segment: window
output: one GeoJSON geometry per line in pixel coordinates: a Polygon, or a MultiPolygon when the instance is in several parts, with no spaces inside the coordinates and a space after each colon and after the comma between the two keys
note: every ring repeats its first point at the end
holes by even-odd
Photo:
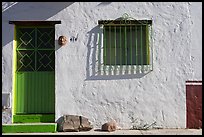
{"type": "Polygon", "coordinates": [[[107,65],[148,65],[149,63],[149,59],[148,61],[149,56],[149,52],[148,43],[146,39],[146,31],[149,29],[145,26],[142,25],[138,26],[105,26],[104,29],[104,64],[107,65]]]}
{"type": "Polygon", "coordinates": [[[151,61],[152,59],[151,52],[151,48],[150,44],[152,44],[151,39],[151,31],[152,21],[150,20],[131,20],[123,19],[121,20],[99,20],[98,23],[103,26],[102,27],[103,34],[102,37],[101,55],[102,55],[101,61],[103,66],[107,67],[114,66],[118,67],[119,66],[148,66],[152,65],[151,61]]]}

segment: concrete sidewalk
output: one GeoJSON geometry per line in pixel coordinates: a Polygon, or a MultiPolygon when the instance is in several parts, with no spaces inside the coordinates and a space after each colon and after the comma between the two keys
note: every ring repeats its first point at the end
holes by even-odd
{"type": "Polygon", "coordinates": [[[48,133],[4,133],[1,135],[202,135],[202,129],[159,129],[141,130],[117,130],[113,132],[107,132],[99,131],[92,129],[94,130],[79,132],[66,132],[48,133]]]}

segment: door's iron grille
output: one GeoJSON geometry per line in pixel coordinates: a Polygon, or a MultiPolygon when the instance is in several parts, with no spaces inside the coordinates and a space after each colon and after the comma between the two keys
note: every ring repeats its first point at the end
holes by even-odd
{"type": "Polygon", "coordinates": [[[34,61],[35,57],[35,52],[32,50],[18,50],[17,53],[17,61],[18,59],[17,66],[17,71],[34,71],[35,69],[35,59],[34,61]]]}
{"type": "Polygon", "coordinates": [[[26,27],[18,27],[17,30],[17,70],[18,72],[25,71],[54,71],[55,59],[54,50],[55,46],[54,41],[54,28],[46,28],[36,27],[32,28],[26,27]]]}
{"type": "Polygon", "coordinates": [[[35,47],[35,29],[33,28],[19,28],[17,32],[17,37],[18,35],[17,40],[17,49],[34,49],[35,47]]]}
{"type": "Polygon", "coordinates": [[[37,45],[39,49],[53,49],[54,47],[54,42],[53,38],[56,37],[53,35],[55,35],[54,33],[54,29],[46,28],[38,28],[37,30],[37,34],[38,38],[37,41],[37,45]]]}
{"type": "Polygon", "coordinates": [[[37,71],[50,71],[54,70],[54,59],[55,61],[54,55],[54,51],[44,50],[39,50],[37,53],[37,59],[38,57],[37,62],[37,71]]]}

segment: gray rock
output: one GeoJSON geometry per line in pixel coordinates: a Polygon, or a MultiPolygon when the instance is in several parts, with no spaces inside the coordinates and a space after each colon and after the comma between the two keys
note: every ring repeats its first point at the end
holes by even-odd
{"type": "Polygon", "coordinates": [[[112,121],[110,122],[108,122],[102,125],[102,129],[100,130],[105,131],[111,132],[116,130],[116,122],[112,121]]]}
{"type": "Polygon", "coordinates": [[[80,121],[81,124],[79,125],[81,125],[79,130],[82,131],[88,131],[92,129],[93,127],[87,118],[81,116],[79,117],[81,122],[80,121]]]}
{"type": "Polygon", "coordinates": [[[63,130],[64,132],[77,131],[78,132],[79,131],[80,123],[79,116],[71,115],[65,115],[64,117],[63,130]]]}
{"type": "Polygon", "coordinates": [[[93,127],[87,118],[83,117],[84,116],[70,115],[64,115],[58,122],[58,131],[71,132],[87,131],[91,130],[93,127]]]}

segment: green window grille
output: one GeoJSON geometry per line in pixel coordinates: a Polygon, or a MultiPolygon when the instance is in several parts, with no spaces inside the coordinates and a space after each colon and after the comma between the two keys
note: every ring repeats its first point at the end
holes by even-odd
{"type": "Polygon", "coordinates": [[[121,19],[117,20],[99,20],[98,22],[101,26],[102,30],[101,34],[99,38],[99,54],[98,58],[99,62],[99,70],[115,69],[120,68],[126,67],[128,69],[134,69],[138,67],[140,67],[142,71],[147,70],[152,70],[152,39],[151,35],[152,29],[152,20],[136,20],[131,18],[131,21],[129,18],[126,13],[121,19]]]}

